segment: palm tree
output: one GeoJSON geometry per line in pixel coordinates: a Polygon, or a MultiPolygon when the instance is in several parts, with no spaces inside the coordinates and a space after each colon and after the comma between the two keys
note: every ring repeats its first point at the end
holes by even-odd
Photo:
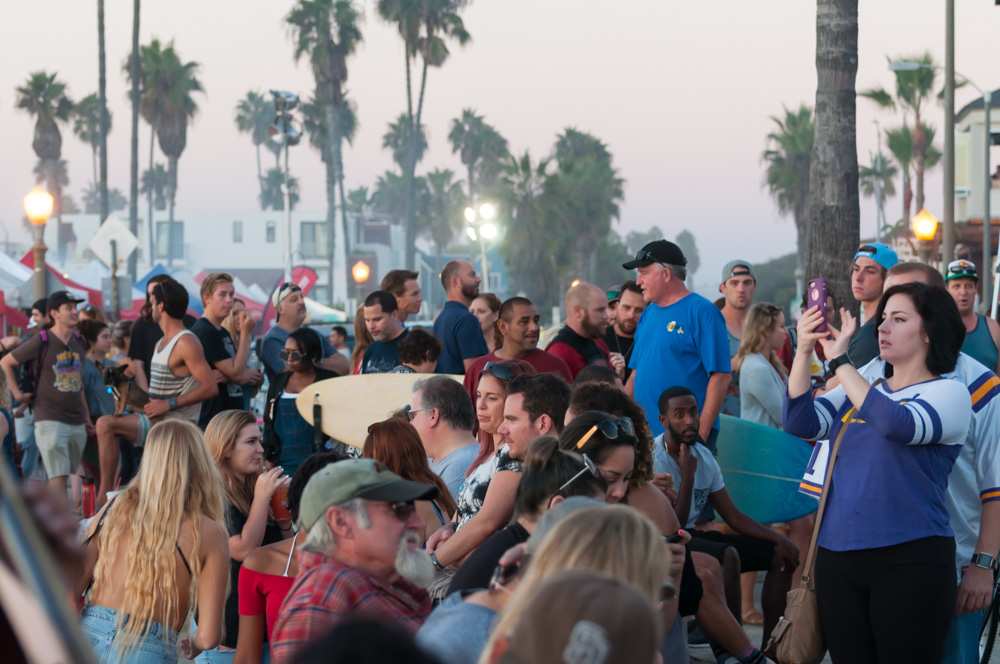
{"type": "Polygon", "coordinates": [[[902,208],[902,221],[909,220],[912,214],[912,199],[913,195],[911,181],[913,154],[913,146],[912,133],[906,125],[897,128],[886,130],[887,148],[898,165],[901,174],[902,208]]]}
{"type": "MultiPolygon", "coordinates": [[[[776,202],[780,215],[791,214],[797,233],[797,249],[800,262],[804,258],[809,241],[809,228],[806,217],[811,154],[813,148],[815,129],[812,109],[803,103],[797,110],[784,109],[784,117],[771,116],[775,128],[767,136],[767,147],[760,157],[766,165],[765,185],[776,202]]],[[[805,267],[801,262],[799,267],[805,267]]]]}
{"type": "Polygon", "coordinates": [[[468,198],[473,202],[484,181],[489,184],[498,177],[503,160],[509,152],[506,139],[471,108],[463,109],[461,117],[453,119],[448,138],[452,148],[452,152],[460,155],[460,159],[467,169],[468,198]]]}
{"type": "Polygon", "coordinates": [[[369,208],[371,204],[371,197],[369,193],[368,187],[360,186],[349,191],[346,196],[346,203],[348,211],[360,219],[366,217],[369,213],[369,208]]]}
{"type": "MultiPolygon", "coordinates": [[[[130,91],[129,95],[131,115],[130,152],[129,220],[129,230],[138,237],[139,158],[138,146],[140,91],[140,59],[136,57],[139,52],[140,0],[133,0],[133,17],[130,56],[126,63],[128,73],[127,78],[130,82],[130,91]]],[[[154,260],[152,228],[152,218],[147,220],[149,232],[148,239],[148,261],[151,266],[154,260]]],[[[137,275],[137,252],[133,252],[129,259],[128,266],[129,276],[134,281],[137,275]]]]}
{"type": "Polygon", "coordinates": [[[248,91],[244,97],[237,104],[235,110],[235,123],[239,132],[248,134],[255,148],[256,158],[257,176],[261,195],[264,187],[261,159],[261,144],[266,145],[277,157],[279,149],[269,138],[269,130],[276,116],[273,100],[266,97],[258,91],[248,91]]]}
{"type": "Polygon", "coordinates": [[[913,163],[916,203],[917,210],[924,208],[924,177],[927,167],[927,151],[933,142],[928,137],[927,127],[923,120],[924,107],[933,97],[937,74],[937,67],[929,51],[919,56],[904,57],[899,59],[919,63],[920,66],[912,70],[895,71],[895,95],[890,94],[886,89],[878,87],[860,92],[859,95],[869,99],[881,107],[892,110],[899,108],[903,113],[905,125],[909,114],[913,114],[913,163]]]}
{"type": "MultiPolygon", "coordinates": [[[[894,179],[898,173],[897,167],[882,152],[877,153],[870,153],[870,164],[859,168],[859,185],[863,196],[867,198],[875,198],[880,221],[885,219],[885,202],[887,198],[895,195],[894,179]]],[[[880,237],[881,228],[876,235],[880,237]]]]}
{"type": "MultiPolygon", "coordinates": [[[[100,101],[97,94],[90,94],[83,98],[74,106],[72,118],[72,126],[73,132],[78,139],[90,146],[92,153],[92,182],[98,182],[98,154],[101,143],[100,110],[100,101]]],[[[109,111],[108,118],[108,126],[110,132],[111,120],[111,115],[109,111]]]]}
{"type": "Polygon", "coordinates": [[[806,277],[822,274],[826,279],[837,302],[851,302],[848,265],[858,246],[860,221],[856,140],[856,107],[855,84],[858,61],[858,0],[817,0],[816,45],[817,90],[815,106],[815,138],[810,166],[807,222],[811,227],[806,264],[806,277]]]}
{"type": "MultiPolygon", "coordinates": [[[[283,211],[285,207],[285,199],[286,195],[284,190],[285,174],[282,168],[270,168],[262,180],[262,190],[259,197],[261,209],[266,210],[283,211]]],[[[297,178],[290,176],[288,180],[291,200],[291,209],[295,209],[300,199],[300,192],[297,178]]]]}
{"type": "MultiPolygon", "coordinates": [[[[300,0],[288,13],[285,20],[291,31],[295,45],[293,54],[296,63],[304,56],[308,56],[315,83],[315,99],[325,111],[326,138],[322,150],[327,171],[327,230],[330,284],[329,292],[331,304],[334,296],[334,246],[337,195],[336,186],[342,179],[343,164],[342,145],[348,128],[341,125],[345,115],[345,85],[348,79],[347,59],[354,53],[363,38],[360,28],[360,13],[352,0],[300,0]]],[[[342,225],[346,239],[347,222],[346,211],[342,203],[342,225]]],[[[345,197],[341,188],[341,204],[345,197]]]]}
{"type": "Polygon", "coordinates": [[[406,214],[406,267],[412,269],[415,260],[416,216],[416,184],[415,173],[419,150],[417,128],[421,127],[427,80],[428,68],[443,66],[450,54],[447,41],[452,40],[463,46],[471,39],[458,12],[469,0],[378,0],[377,9],[382,19],[394,25],[404,43],[404,60],[407,106],[405,118],[406,132],[409,142],[403,165],[403,173],[408,191],[406,214]],[[419,91],[414,104],[412,67],[419,59],[421,68],[419,91]]]}
{"type": "Polygon", "coordinates": [[[404,173],[408,159],[411,157],[411,150],[415,150],[415,163],[421,161],[428,147],[426,132],[426,128],[421,125],[415,141],[411,143],[409,134],[411,126],[408,122],[405,114],[401,114],[395,121],[390,123],[382,138],[382,147],[391,151],[394,161],[404,173]]]}
{"type": "Polygon", "coordinates": [[[143,171],[141,179],[141,193],[146,195],[152,201],[153,207],[157,210],[162,211],[167,208],[167,193],[169,185],[169,176],[167,171],[161,163],[156,163],[154,168],[143,171]]]}
{"type": "Polygon", "coordinates": [[[441,255],[461,227],[466,198],[462,190],[461,181],[454,181],[454,172],[449,169],[436,169],[429,172],[426,176],[428,196],[426,209],[427,221],[422,225],[435,246],[437,260],[437,264],[441,264],[441,255]]]}
{"type": "Polygon", "coordinates": [[[407,212],[407,206],[408,192],[405,177],[393,171],[387,171],[377,178],[371,198],[371,204],[375,211],[388,216],[394,221],[403,219],[407,212]]]}
{"type": "MultiPolygon", "coordinates": [[[[82,200],[85,214],[100,214],[101,204],[101,194],[99,185],[96,183],[92,183],[83,191],[82,200]]],[[[116,188],[110,188],[108,191],[108,210],[110,214],[128,207],[128,200],[122,191],[116,188]]]]}
{"type": "MultiPolygon", "coordinates": [[[[326,110],[315,98],[305,102],[302,107],[303,125],[312,147],[318,150],[324,163],[332,156],[336,158],[336,150],[332,155],[324,148],[328,138],[326,116],[326,110]]],[[[343,168],[326,168],[327,188],[336,186],[341,211],[342,235],[345,240],[345,255],[350,252],[351,236],[348,231],[347,211],[349,211],[345,188],[343,168]],[[328,178],[335,178],[335,182],[330,182],[328,178]]],[[[341,140],[351,145],[357,133],[358,122],[356,104],[345,97],[344,102],[339,108],[336,115],[341,134],[341,140]]]]}

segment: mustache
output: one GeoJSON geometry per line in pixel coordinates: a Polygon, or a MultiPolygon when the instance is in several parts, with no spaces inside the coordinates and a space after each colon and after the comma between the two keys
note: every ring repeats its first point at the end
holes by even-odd
{"type": "Polygon", "coordinates": [[[395,563],[396,572],[406,580],[422,588],[426,588],[433,582],[436,575],[436,571],[430,556],[422,547],[422,537],[415,531],[408,529],[401,538],[397,552],[395,563]]]}

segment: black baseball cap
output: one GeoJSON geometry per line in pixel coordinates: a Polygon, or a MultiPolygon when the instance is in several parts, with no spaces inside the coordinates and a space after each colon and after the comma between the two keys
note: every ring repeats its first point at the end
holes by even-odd
{"type": "Polygon", "coordinates": [[[678,266],[686,266],[687,260],[679,246],[672,242],[662,239],[648,243],[637,252],[633,260],[627,262],[622,265],[623,269],[630,270],[647,266],[654,263],[663,263],[678,266]]]}
{"type": "Polygon", "coordinates": [[[68,303],[77,304],[84,301],[82,298],[77,298],[73,296],[66,290],[54,291],[48,298],[47,305],[48,312],[49,311],[57,310],[61,305],[68,303]]]}

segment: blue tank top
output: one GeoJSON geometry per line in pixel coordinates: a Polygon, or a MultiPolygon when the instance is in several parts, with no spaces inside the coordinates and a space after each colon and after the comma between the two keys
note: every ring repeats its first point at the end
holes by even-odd
{"type": "Polygon", "coordinates": [[[974,330],[966,334],[961,350],[966,354],[972,357],[990,369],[995,371],[998,363],[998,349],[990,333],[985,315],[977,315],[977,324],[974,330]]]}

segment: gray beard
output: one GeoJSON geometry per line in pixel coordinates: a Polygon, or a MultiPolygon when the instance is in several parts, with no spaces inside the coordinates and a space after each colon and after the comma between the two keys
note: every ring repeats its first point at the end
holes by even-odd
{"type": "Polygon", "coordinates": [[[433,581],[436,575],[435,568],[429,554],[422,548],[419,535],[415,532],[409,531],[401,538],[395,562],[395,570],[403,578],[421,588],[427,588],[433,581]],[[411,549],[410,544],[416,544],[417,548],[411,549]]]}

